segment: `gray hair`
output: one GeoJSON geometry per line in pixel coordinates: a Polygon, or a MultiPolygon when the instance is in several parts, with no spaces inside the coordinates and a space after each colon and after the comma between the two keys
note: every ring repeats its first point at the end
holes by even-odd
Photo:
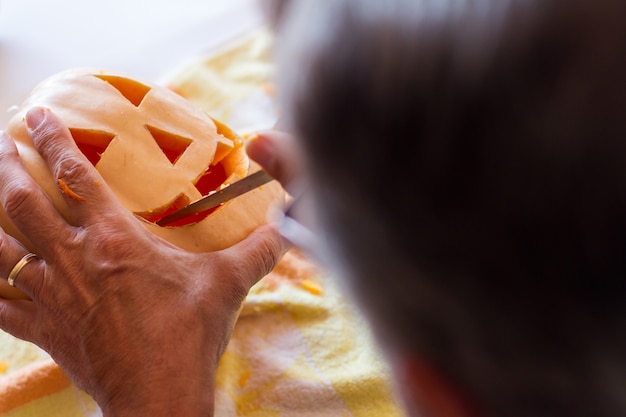
{"type": "Polygon", "coordinates": [[[410,348],[429,359],[472,394],[489,413],[501,417],[534,416],[626,416],[626,99],[626,1],[610,0],[296,0],[287,3],[279,46],[279,87],[286,123],[300,139],[306,155],[328,253],[370,319],[380,342],[391,350],[410,348]]]}

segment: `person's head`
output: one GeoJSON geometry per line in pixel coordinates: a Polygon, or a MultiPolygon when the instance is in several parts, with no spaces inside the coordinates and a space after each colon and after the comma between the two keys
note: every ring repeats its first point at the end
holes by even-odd
{"type": "MultiPolygon", "coordinates": [[[[286,126],[296,135],[304,152],[316,208],[328,254],[373,325],[375,333],[401,373],[403,364],[420,375],[421,364],[428,364],[475,401],[476,409],[493,416],[626,416],[626,162],[626,1],[614,0],[295,0],[285,2],[280,29],[278,80],[286,126]]],[[[420,384],[409,381],[408,391],[419,391],[420,384]]]]}

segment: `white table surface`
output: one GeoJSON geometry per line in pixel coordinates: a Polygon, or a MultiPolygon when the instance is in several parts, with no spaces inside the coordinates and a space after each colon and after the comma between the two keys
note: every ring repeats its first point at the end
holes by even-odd
{"type": "Polygon", "coordinates": [[[187,62],[262,24],[264,15],[257,0],[25,0],[0,0],[0,129],[4,129],[12,114],[11,107],[21,103],[35,85],[47,77],[63,70],[76,67],[94,67],[125,72],[147,81],[160,82],[187,62]]]}

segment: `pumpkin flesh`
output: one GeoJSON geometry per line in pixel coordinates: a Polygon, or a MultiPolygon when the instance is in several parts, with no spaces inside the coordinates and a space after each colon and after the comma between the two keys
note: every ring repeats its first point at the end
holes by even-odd
{"type": "MultiPolygon", "coordinates": [[[[55,112],[66,125],[78,148],[95,167],[123,205],[135,215],[149,231],[186,250],[201,252],[223,249],[241,240],[257,227],[266,222],[268,208],[284,200],[284,192],[278,183],[272,182],[219,206],[163,227],[156,225],[156,221],[171,213],[248,175],[259,168],[248,159],[241,138],[225,125],[213,119],[190,102],[166,88],[134,80],[125,75],[80,69],[67,71],[52,77],[38,86],[9,123],[7,132],[15,141],[26,169],[49,197],[60,214],[71,224],[75,223],[62,195],[70,197],[71,190],[56,181],[34,147],[26,128],[24,115],[33,106],[45,106],[55,112]]],[[[0,226],[34,252],[34,247],[13,225],[0,209],[0,226]]],[[[0,281],[0,297],[15,297],[14,289],[3,289],[0,281]]]]}

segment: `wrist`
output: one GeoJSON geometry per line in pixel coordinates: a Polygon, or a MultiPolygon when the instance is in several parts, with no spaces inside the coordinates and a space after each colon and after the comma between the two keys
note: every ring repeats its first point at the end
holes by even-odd
{"type": "Polygon", "coordinates": [[[214,413],[214,400],[213,389],[211,388],[194,394],[190,392],[195,390],[176,389],[166,393],[143,393],[140,398],[117,398],[107,403],[101,405],[103,417],[134,417],[138,416],[163,417],[177,415],[193,417],[194,416],[211,417],[214,413]]]}
{"type": "Polygon", "coordinates": [[[193,417],[194,416],[211,417],[214,413],[214,384],[215,372],[210,374],[204,373],[201,380],[188,375],[174,375],[167,373],[162,376],[146,378],[138,378],[135,384],[123,383],[107,401],[99,403],[104,417],[134,417],[138,416],[163,417],[176,415],[193,417]]]}

